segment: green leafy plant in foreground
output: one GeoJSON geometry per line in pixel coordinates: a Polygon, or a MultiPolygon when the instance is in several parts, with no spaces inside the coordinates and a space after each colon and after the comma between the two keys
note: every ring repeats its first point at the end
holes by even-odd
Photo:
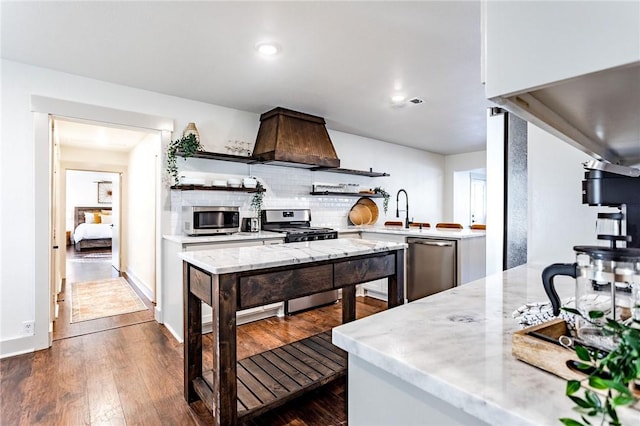
{"type": "Polygon", "coordinates": [[[575,410],[581,414],[581,421],[570,418],[562,418],[558,419],[566,426],[580,426],[598,424],[621,425],[616,408],[630,405],[636,401],[632,389],[640,378],[640,329],[634,326],[640,325],[640,321],[635,320],[629,325],[606,318],[602,311],[589,311],[589,318],[585,318],[579,311],[571,308],[562,308],[566,311],[584,318],[591,323],[601,329],[604,335],[612,336],[617,345],[614,349],[607,353],[596,350],[591,350],[576,344],[574,348],[580,361],[576,368],[590,373],[583,381],[573,380],[567,381],[566,394],[576,405],[575,410]],[[591,389],[585,387],[582,398],[576,394],[583,386],[585,381],[591,389]],[[606,395],[601,395],[590,389],[606,391],[606,395]]]}

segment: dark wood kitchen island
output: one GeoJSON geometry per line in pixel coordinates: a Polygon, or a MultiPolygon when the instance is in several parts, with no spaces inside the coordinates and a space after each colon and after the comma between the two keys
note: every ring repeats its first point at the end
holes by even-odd
{"type": "Polygon", "coordinates": [[[238,361],[236,349],[236,311],[334,289],[342,289],[342,318],[344,324],[355,319],[355,285],[388,276],[389,308],[404,304],[404,252],[407,244],[353,239],[330,240],[248,247],[235,247],[180,253],[183,264],[184,290],[184,397],[190,403],[200,399],[210,409],[217,425],[232,425],[241,420],[256,416],[346,374],[346,353],[331,344],[330,333],[324,333],[238,361]],[[213,307],[213,370],[203,371],[201,301],[213,307]]]}

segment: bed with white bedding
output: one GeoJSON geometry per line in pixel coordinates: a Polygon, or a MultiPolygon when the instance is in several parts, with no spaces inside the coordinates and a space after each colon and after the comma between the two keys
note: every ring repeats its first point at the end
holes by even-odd
{"type": "Polygon", "coordinates": [[[112,244],[112,219],[110,207],[74,207],[74,218],[75,226],[73,234],[74,248],[78,251],[91,248],[110,248],[112,244]]]}

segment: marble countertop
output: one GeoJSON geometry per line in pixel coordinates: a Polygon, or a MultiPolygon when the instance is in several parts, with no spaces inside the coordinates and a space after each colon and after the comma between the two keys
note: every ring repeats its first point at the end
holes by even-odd
{"type": "Polygon", "coordinates": [[[260,240],[267,239],[284,239],[284,235],[281,233],[265,231],[260,231],[258,232],[239,232],[231,234],[223,234],[207,236],[188,236],[183,234],[169,235],[163,235],[164,239],[182,244],[197,244],[237,241],[244,241],[260,239],[260,240]]]}
{"type": "MultiPolygon", "coordinates": [[[[566,397],[564,380],[516,359],[511,354],[512,333],[520,327],[511,312],[528,302],[547,302],[541,280],[541,268],[522,266],[343,325],[333,329],[333,343],[360,358],[482,420],[493,425],[559,424],[558,417],[577,417],[572,408],[574,404],[566,397]]],[[[570,297],[574,289],[573,280],[566,277],[556,277],[556,287],[561,297],[570,297]]],[[[628,408],[618,410],[625,424],[637,423],[639,412],[628,408]]]]}
{"type": "Polygon", "coordinates": [[[484,237],[486,236],[486,231],[481,230],[461,229],[463,230],[449,229],[437,229],[431,228],[427,229],[411,228],[405,228],[397,226],[384,226],[367,225],[363,226],[351,226],[346,229],[354,229],[363,232],[401,235],[409,237],[420,237],[452,239],[462,239],[484,237]]]}
{"type": "Polygon", "coordinates": [[[221,274],[282,266],[354,256],[394,250],[401,250],[408,246],[404,243],[360,240],[348,239],[339,239],[245,247],[233,247],[177,253],[180,258],[213,274],[221,274]]]}
{"type": "MultiPolygon", "coordinates": [[[[375,226],[350,226],[342,228],[336,228],[339,234],[351,234],[363,232],[389,234],[411,237],[425,237],[451,239],[461,239],[483,237],[485,236],[485,231],[480,231],[467,229],[459,230],[444,230],[426,229],[422,230],[414,228],[410,228],[375,226]]],[[[182,244],[198,244],[235,241],[246,241],[260,239],[283,239],[284,235],[281,233],[265,231],[257,232],[239,232],[231,234],[225,234],[209,236],[187,236],[182,234],[172,235],[163,235],[164,239],[182,244]]]]}

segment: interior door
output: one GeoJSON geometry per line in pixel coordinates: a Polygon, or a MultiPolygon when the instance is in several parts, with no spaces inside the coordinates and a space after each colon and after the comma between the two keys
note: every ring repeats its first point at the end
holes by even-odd
{"type": "Polygon", "coordinates": [[[470,211],[471,215],[470,219],[470,223],[486,224],[486,178],[471,177],[470,204],[470,211]]]}
{"type": "Polygon", "coordinates": [[[112,183],[112,265],[116,270],[120,271],[120,233],[121,211],[121,186],[122,174],[118,173],[112,183]]]}
{"type": "Polygon", "coordinates": [[[57,160],[58,152],[56,143],[57,135],[54,121],[49,116],[49,131],[50,129],[49,139],[51,148],[50,181],[50,190],[51,196],[49,223],[51,233],[50,248],[51,246],[50,257],[50,296],[49,315],[50,321],[56,321],[58,310],[57,301],[60,288],[61,275],[60,266],[60,244],[58,236],[59,230],[57,224],[58,200],[58,190],[59,166],[57,160]]]}

